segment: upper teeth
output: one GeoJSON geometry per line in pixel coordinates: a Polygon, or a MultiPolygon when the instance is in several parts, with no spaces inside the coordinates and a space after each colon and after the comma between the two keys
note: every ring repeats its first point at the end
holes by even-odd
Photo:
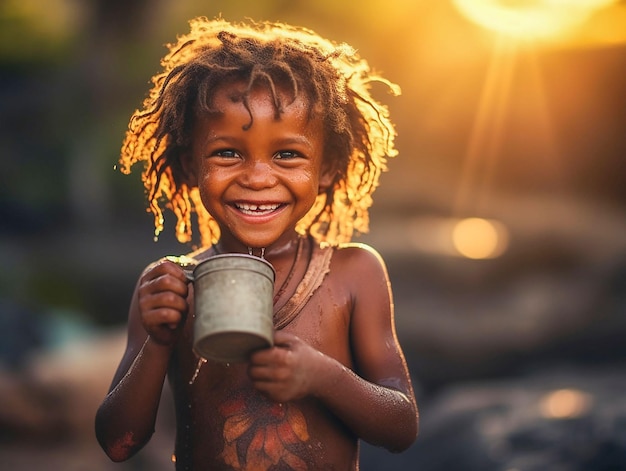
{"type": "Polygon", "coordinates": [[[237,204],[237,207],[242,210],[249,211],[269,211],[277,209],[280,205],[278,204],[264,204],[258,205],[242,203],[241,204],[237,204]]]}

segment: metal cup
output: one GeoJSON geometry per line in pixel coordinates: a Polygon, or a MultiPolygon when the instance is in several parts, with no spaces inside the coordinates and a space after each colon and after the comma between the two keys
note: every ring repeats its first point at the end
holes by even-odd
{"type": "Polygon", "coordinates": [[[249,354],[255,350],[273,346],[273,298],[275,271],[271,264],[265,260],[255,256],[244,254],[222,254],[210,258],[196,265],[193,271],[195,314],[193,338],[193,347],[197,354],[204,358],[224,362],[240,362],[247,361],[249,354]]]}

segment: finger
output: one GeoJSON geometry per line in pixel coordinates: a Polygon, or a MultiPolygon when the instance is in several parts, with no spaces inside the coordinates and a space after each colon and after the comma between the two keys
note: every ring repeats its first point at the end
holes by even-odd
{"type": "Polygon", "coordinates": [[[253,351],[249,356],[249,360],[250,366],[261,366],[268,365],[271,361],[272,355],[272,351],[273,347],[269,347],[271,348],[266,348],[253,351]]]}
{"type": "Polygon", "coordinates": [[[289,332],[282,330],[276,330],[274,333],[274,345],[280,347],[285,347],[287,348],[299,340],[297,336],[289,332]]]}
{"type": "Polygon", "coordinates": [[[160,344],[167,345],[172,343],[174,339],[174,334],[170,329],[164,328],[157,328],[159,329],[154,329],[149,332],[149,334],[156,342],[160,344]]]}
{"type": "Polygon", "coordinates": [[[170,274],[164,274],[148,282],[145,286],[149,286],[152,291],[158,292],[167,291],[171,291],[180,295],[186,297],[188,292],[188,284],[186,281],[176,277],[170,274]]]}
{"type": "Polygon", "coordinates": [[[183,269],[178,265],[167,260],[161,260],[147,268],[143,275],[143,279],[147,281],[155,280],[163,276],[168,275],[180,281],[186,285],[189,281],[183,269]]]}
{"type": "Polygon", "coordinates": [[[181,310],[186,309],[186,299],[188,295],[188,286],[179,280],[168,275],[164,275],[155,279],[147,281],[144,280],[140,285],[138,291],[140,306],[144,309],[160,305],[176,307],[181,310]]]}
{"type": "Polygon", "coordinates": [[[290,365],[286,364],[280,357],[273,359],[274,360],[266,363],[250,363],[248,367],[248,375],[253,381],[268,382],[277,382],[286,381],[292,373],[292,369],[290,365]]]}
{"type": "Polygon", "coordinates": [[[164,291],[166,292],[148,293],[140,293],[139,300],[139,307],[142,312],[146,312],[159,309],[171,309],[183,313],[188,312],[188,304],[186,298],[171,291],[164,291]]]}
{"type": "Polygon", "coordinates": [[[182,314],[178,310],[167,308],[158,308],[160,309],[149,310],[143,317],[143,321],[147,328],[153,327],[170,326],[178,327],[180,324],[183,318],[182,314]]]}
{"type": "Polygon", "coordinates": [[[279,345],[275,343],[272,347],[260,349],[255,351],[250,354],[249,361],[250,366],[257,366],[276,367],[285,363],[285,357],[291,349],[287,344],[283,343],[279,345]]]}
{"type": "Polygon", "coordinates": [[[272,376],[270,367],[264,366],[250,366],[248,369],[248,374],[251,380],[256,382],[261,381],[269,381],[272,376]]]}
{"type": "Polygon", "coordinates": [[[189,277],[187,275],[180,265],[177,264],[170,261],[165,260],[160,263],[160,266],[164,273],[170,274],[186,284],[190,281],[189,277]]]}

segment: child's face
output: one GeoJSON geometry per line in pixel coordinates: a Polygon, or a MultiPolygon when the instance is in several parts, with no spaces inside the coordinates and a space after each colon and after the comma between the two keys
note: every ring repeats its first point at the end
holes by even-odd
{"type": "Polygon", "coordinates": [[[311,209],[318,194],[331,183],[333,175],[323,164],[324,137],[321,118],[308,119],[308,103],[301,97],[285,107],[277,120],[273,98],[265,86],[255,88],[249,95],[249,112],[241,101],[231,98],[240,95],[245,85],[237,83],[224,86],[215,94],[214,107],[220,111],[220,115],[198,118],[193,131],[191,159],[188,167],[192,182],[198,186],[203,204],[220,226],[222,240],[233,239],[248,247],[269,247],[282,237],[291,238],[297,222],[311,209]]]}

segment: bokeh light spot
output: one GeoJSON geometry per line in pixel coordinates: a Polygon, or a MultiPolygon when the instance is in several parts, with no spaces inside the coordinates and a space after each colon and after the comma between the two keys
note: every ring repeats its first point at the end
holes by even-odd
{"type": "Polygon", "coordinates": [[[540,403],[541,414],[547,418],[562,419],[579,417],[588,412],[592,405],[592,399],[590,395],[579,390],[569,389],[559,389],[546,394],[542,399],[540,403]]]}
{"type": "Polygon", "coordinates": [[[479,218],[469,218],[461,220],[454,225],[452,232],[452,238],[455,249],[462,255],[468,258],[475,259],[484,259],[497,257],[505,251],[508,245],[508,232],[503,224],[496,221],[479,218]]]}

